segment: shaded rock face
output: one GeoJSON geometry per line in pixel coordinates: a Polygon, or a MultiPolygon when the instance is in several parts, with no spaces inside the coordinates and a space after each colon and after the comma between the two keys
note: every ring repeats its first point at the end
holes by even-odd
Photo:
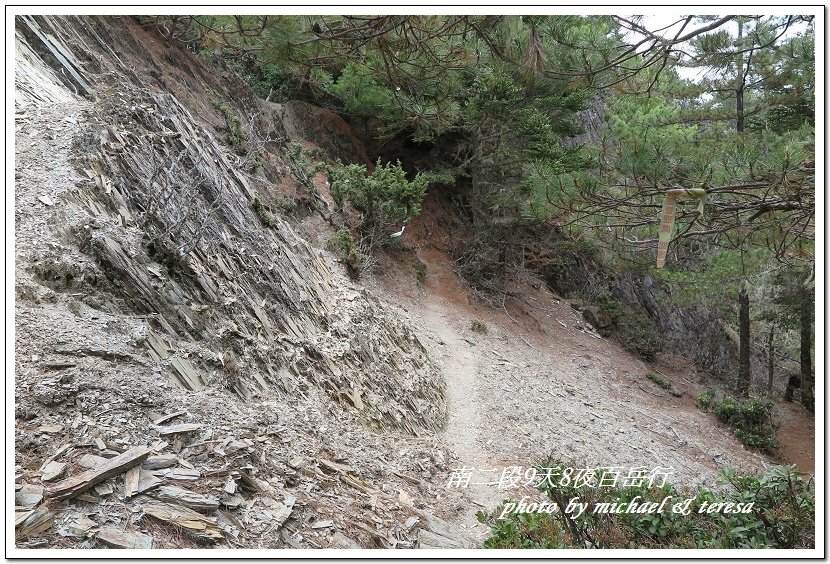
{"type": "Polygon", "coordinates": [[[623,274],[611,283],[611,292],[615,298],[644,313],[654,322],[664,338],[664,348],[669,348],[696,360],[703,369],[730,382],[737,370],[737,346],[726,334],[721,324],[713,314],[703,305],[693,308],[667,305],[669,294],[652,275],[623,274]]]}
{"type": "Polygon", "coordinates": [[[594,327],[601,336],[606,337],[610,336],[612,332],[613,322],[611,318],[603,309],[598,306],[588,306],[582,311],[584,319],[594,327]]]}
{"type": "MultiPolygon", "coordinates": [[[[61,272],[54,273],[53,290],[87,293],[87,303],[107,312],[147,316],[146,347],[149,360],[160,365],[177,385],[194,390],[209,384],[208,373],[222,375],[222,384],[244,398],[301,393],[314,385],[345,409],[356,410],[362,420],[373,426],[399,428],[414,434],[440,429],[446,422],[445,385],[421,344],[406,324],[363,290],[356,289],[314,249],[277,216],[266,227],[251,206],[265,183],[238,168],[239,157],[213,135],[210,125],[222,122],[210,108],[219,99],[236,113],[256,112],[259,124],[270,123],[277,138],[285,131],[279,115],[244,92],[242,97],[220,99],[227,92],[246,89],[236,83],[230,87],[188,52],[174,48],[175,54],[149,62],[146,50],[163,49],[156,38],[131,25],[127,19],[38,17],[37,26],[48,31],[48,44],[29,33],[18,35],[18,42],[27,45],[28,64],[18,69],[19,80],[30,85],[61,74],[60,61],[45,55],[54,49],[111,55],[96,58],[96,76],[82,76],[99,94],[89,118],[79,123],[74,150],[76,167],[83,180],[58,204],[67,208],[67,224],[55,226],[67,240],[98,265],[102,280],[71,275],[72,283],[60,282],[61,272]],[[181,353],[197,345],[201,355],[181,353]],[[149,64],[156,67],[146,74],[141,70],[149,64]]],[[[34,95],[18,101],[32,108],[45,101],[34,95]]],[[[52,80],[50,98],[58,91],[70,96],[64,85],[52,80]]],[[[279,160],[279,145],[260,147],[279,160]]]]}
{"type": "MultiPolygon", "coordinates": [[[[559,261],[544,272],[545,280],[553,291],[564,296],[579,296],[588,301],[598,301],[600,297],[608,295],[646,317],[652,326],[647,330],[661,335],[661,345],[664,350],[672,350],[695,360],[702,369],[730,382],[737,370],[737,345],[729,338],[715,313],[709,310],[705,304],[691,308],[670,305],[669,289],[662,287],[659,281],[649,274],[639,274],[625,273],[613,276],[591,256],[583,256],[574,252],[566,252],[559,257],[559,261]]],[[[585,312],[586,320],[599,330],[599,326],[586,316],[593,314],[585,312]]],[[[594,320],[598,323],[606,323],[595,315],[594,320]]]]}
{"type": "Polygon", "coordinates": [[[345,163],[365,164],[370,167],[373,165],[368,156],[365,148],[348,123],[338,115],[332,112],[303,101],[290,101],[283,104],[273,104],[283,123],[289,139],[310,141],[323,150],[327,156],[333,160],[339,159],[345,163]]]}

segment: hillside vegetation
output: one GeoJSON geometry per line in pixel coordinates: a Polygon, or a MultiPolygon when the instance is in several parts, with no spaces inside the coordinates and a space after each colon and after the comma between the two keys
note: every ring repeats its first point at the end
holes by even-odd
{"type": "MultiPolygon", "coordinates": [[[[272,100],[305,99],[346,117],[369,150],[369,164],[401,162],[412,179],[430,183],[431,191],[449,195],[469,228],[451,249],[467,282],[496,301],[509,280],[528,270],[544,275],[556,290],[610,305],[624,341],[648,358],[668,346],[694,356],[741,394],[768,386],[750,379],[750,358],[765,355],[772,367],[782,358],[798,359],[803,405],[812,409],[812,279],[814,239],[814,28],[811,16],[680,16],[669,31],[652,31],[648,18],[613,16],[306,16],[184,17],[162,20],[171,40],[186,42],[209,57],[220,57],[240,70],[260,96],[272,100]],[[734,352],[714,355],[717,338],[671,336],[678,323],[662,319],[654,306],[639,307],[618,280],[628,274],[656,277],[663,309],[677,304],[702,316],[695,329],[714,323],[735,340],[734,352]],[[677,199],[674,221],[659,212],[666,198],[677,199]],[[655,259],[659,238],[663,257],[655,259]]],[[[378,227],[391,233],[417,215],[423,191],[408,191],[403,183],[399,189],[350,189],[344,196],[360,212],[360,221],[341,219],[360,247],[370,252],[378,245],[378,227]]],[[[335,191],[346,173],[334,168],[329,173],[335,191]]]]}
{"type": "Polygon", "coordinates": [[[670,28],[641,16],[285,16],[15,16],[15,547],[20,548],[815,548],[815,356],[815,23],[812,16],[679,16],[670,28]],[[584,477],[611,468],[626,469],[613,488],[584,477]],[[645,467],[673,478],[657,486],[641,477],[645,467]],[[533,484],[533,476],[554,471],[563,481],[533,484]],[[574,499],[599,510],[574,513],[574,499]]]}

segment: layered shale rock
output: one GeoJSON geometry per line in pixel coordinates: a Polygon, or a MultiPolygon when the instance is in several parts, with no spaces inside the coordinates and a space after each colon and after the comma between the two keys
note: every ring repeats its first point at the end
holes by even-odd
{"type": "Polygon", "coordinates": [[[245,164],[245,147],[233,152],[219,135],[223,115],[246,115],[263,140],[256,149],[272,162],[280,162],[284,130],[279,113],[262,105],[239,83],[228,83],[229,70],[216,74],[186,50],[148,45],[149,35],[128,19],[40,17],[18,19],[18,50],[25,63],[17,65],[18,106],[32,109],[91,89],[95,98],[88,119],[78,125],[73,154],[81,179],[58,204],[66,207],[65,222],[53,228],[97,266],[98,274],[70,272],[82,267],[46,260],[53,290],[84,294],[84,301],[106,312],[135,314],[146,319],[146,330],[141,338],[151,363],[157,363],[178,386],[195,390],[212,385],[224,385],[243,398],[305,393],[312,385],[372,426],[400,428],[415,434],[440,428],[446,421],[444,384],[425,351],[404,320],[393,315],[364,290],[355,287],[277,215],[269,215],[266,223],[257,207],[263,185],[262,175],[254,179],[245,164]],[[159,49],[159,56],[148,58],[143,49],[159,49]]]}

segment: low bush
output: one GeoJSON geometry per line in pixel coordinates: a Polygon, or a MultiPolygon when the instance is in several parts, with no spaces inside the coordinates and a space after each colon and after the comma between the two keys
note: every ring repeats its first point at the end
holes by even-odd
{"type": "Polygon", "coordinates": [[[326,243],[326,248],[336,253],[340,259],[347,267],[347,271],[352,278],[357,279],[364,273],[372,269],[374,262],[372,258],[361,249],[347,229],[340,229],[326,243]]]}
{"type": "Polygon", "coordinates": [[[653,372],[647,372],[646,377],[653,382],[658,386],[663,389],[667,391],[675,397],[679,397],[683,395],[682,394],[673,389],[673,384],[661,376],[653,372]]]}
{"type": "Polygon", "coordinates": [[[737,438],[748,447],[770,453],[774,452],[779,448],[780,444],[777,438],[778,425],[775,420],[775,412],[774,405],[770,400],[755,398],[743,401],[738,400],[728,395],[718,399],[714,390],[708,390],[699,397],[697,406],[705,411],[711,410],[719,420],[731,427],[737,438]]]}
{"type": "Polygon", "coordinates": [[[255,196],[252,202],[252,207],[257,217],[263,225],[270,228],[275,228],[278,224],[278,222],[270,207],[263,203],[259,198],[255,196]]]}
{"type": "Polygon", "coordinates": [[[412,181],[408,180],[400,162],[383,164],[379,160],[372,174],[367,173],[366,166],[357,164],[330,166],[326,168],[331,186],[331,192],[337,203],[341,208],[347,203],[360,213],[360,224],[355,226],[367,241],[370,248],[374,248],[376,244],[390,241],[388,235],[399,230],[402,226],[419,215],[429,178],[422,174],[416,174],[412,181]]]}
{"type": "Polygon", "coordinates": [[[427,270],[426,265],[419,261],[416,267],[416,281],[418,286],[424,286],[426,282],[427,270]]]}
{"type": "Polygon", "coordinates": [[[225,120],[227,129],[227,141],[239,155],[244,154],[247,139],[247,135],[242,126],[241,119],[233,111],[227,103],[217,98],[214,101],[214,105],[221,114],[225,120]]]}
{"type": "Polygon", "coordinates": [[[660,387],[666,390],[672,390],[672,384],[659,375],[655,373],[651,372],[647,372],[646,377],[660,387]]]}
{"type": "Polygon", "coordinates": [[[625,314],[625,309],[619,301],[608,296],[601,296],[597,301],[598,305],[608,314],[615,323],[625,314]]]}
{"type": "MultiPolygon", "coordinates": [[[[478,512],[479,521],[490,526],[491,535],[484,543],[485,548],[803,548],[815,546],[815,493],[813,483],[791,466],[774,467],[761,476],[739,476],[730,470],[722,473],[727,492],[717,493],[702,487],[695,493],[681,492],[669,483],[658,487],[639,486],[619,487],[574,486],[575,482],[565,485],[544,483],[538,488],[560,509],[552,512],[507,513],[502,517],[503,506],[488,514],[478,512]],[[634,504],[661,503],[666,496],[671,496],[663,511],[648,513],[619,511],[595,512],[596,503],[619,504],[624,508],[634,504]],[[579,517],[562,511],[574,497],[589,505],[579,517]],[[741,504],[742,512],[708,511],[719,503],[741,504]],[[671,510],[674,503],[684,503],[688,500],[688,514],[671,510]]],[[[543,464],[544,468],[558,467],[563,472],[566,466],[556,461],[543,464]]]]}
{"type": "Polygon", "coordinates": [[[712,404],[715,398],[716,393],[714,389],[708,389],[701,393],[696,403],[697,407],[703,410],[707,410],[712,404]]]}

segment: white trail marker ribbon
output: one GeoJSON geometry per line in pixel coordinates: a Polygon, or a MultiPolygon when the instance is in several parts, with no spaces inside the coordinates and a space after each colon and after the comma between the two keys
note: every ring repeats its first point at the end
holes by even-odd
{"type": "Polygon", "coordinates": [[[677,197],[685,195],[695,199],[700,199],[697,209],[698,213],[702,215],[704,208],[707,190],[703,188],[678,188],[667,190],[666,195],[661,212],[658,240],[657,259],[656,264],[657,268],[664,268],[668,246],[671,239],[675,221],[675,212],[677,197]]]}

